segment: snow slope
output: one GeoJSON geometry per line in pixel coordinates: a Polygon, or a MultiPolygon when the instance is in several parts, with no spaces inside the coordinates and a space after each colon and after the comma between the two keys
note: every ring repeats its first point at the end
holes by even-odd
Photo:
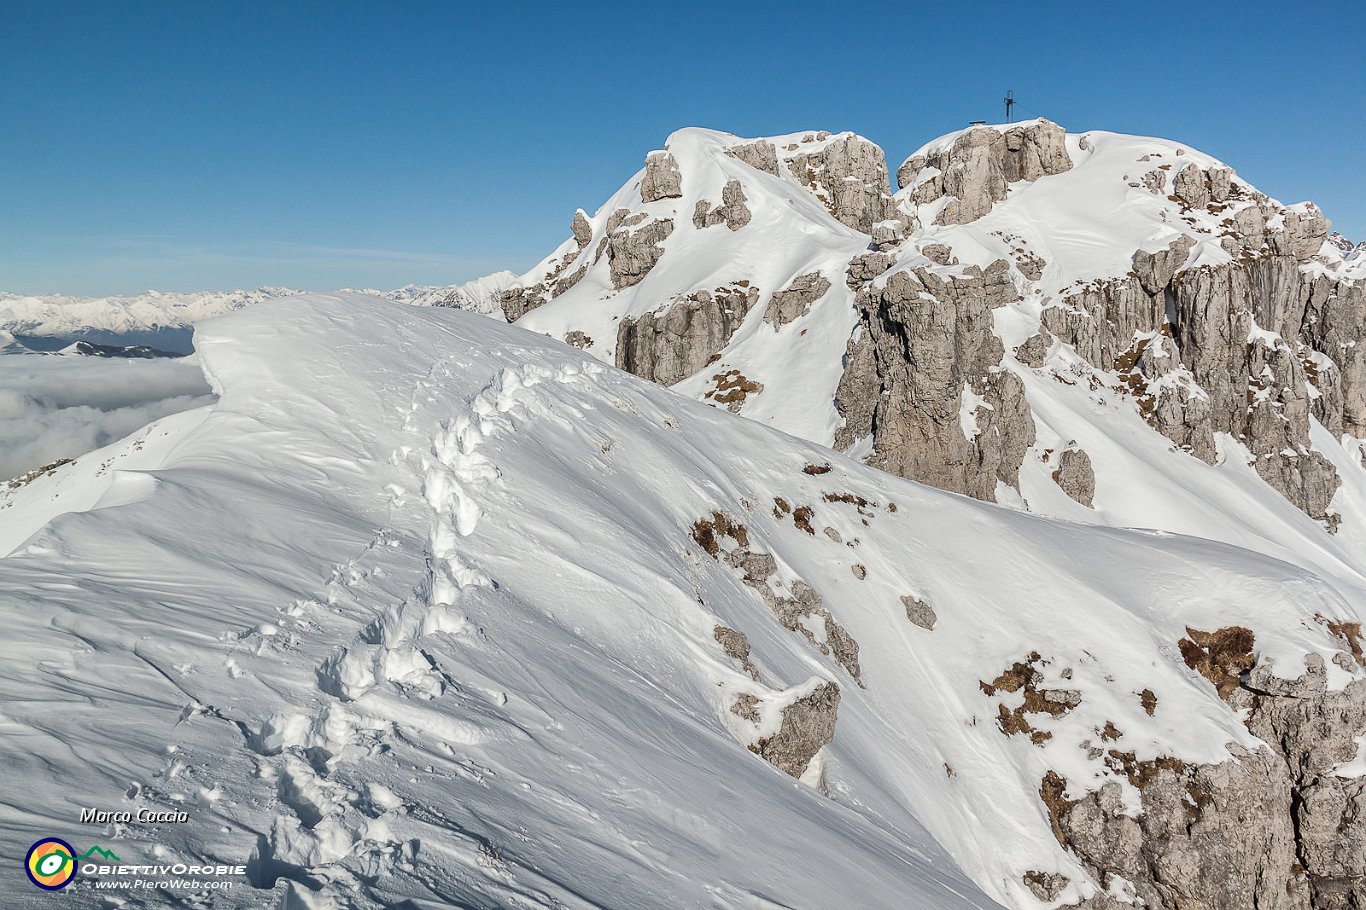
{"type": "MultiPolygon", "coordinates": [[[[558,342],[458,311],[404,307],[357,295],[316,295],[252,307],[198,327],[198,349],[219,403],[161,422],[156,447],[98,477],[76,464],[19,489],[12,509],[33,511],[54,495],[85,498],[0,559],[0,605],[8,637],[0,659],[0,765],[25,786],[0,789],[0,850],[13,857],[43,834],[101,843],[124,858],[247,862],[249,880],[203,905],[336,907],[975,907],[1035,905],[1021,878],[1028,869],[1066,873],[1070,900],[1098,888],[1052,838],[1038,782],[1055,768],[1078,790],[1119,779],[1081,745],[1108,721],[1136,757],[1216,761],[1255,739],[1174,647],[1186,629],[1242,624],[1255,631],[1259,658],[1291,678],[1319,653],[1334,689],[1361,674],[1331,660],[1342,647],[1315,617],[1358,620],[1365,586],[1205,540],[1049,520],[922,487],[620,373],[558,342]],[[1074,710],[1035,721],[1053,736],[1040,746],[996,728],[998,702],[980,686],[1033,651],[1048,682],[1081,693],[1074,710]],[[840,691],[834,735],[797,782],[754,754],[796,702],[832,682],[840,691]],[[741,547],[772,555],[779,592],[809,585],[858,648],[852,664],[811,614],[786,629],[728,560],[741,547]],[[186,825],[77,826],[81,808],[184,807],[186,825]],[[720,513],[748,528],[705,549],[695,523],[720,513]],[[754,675],[717,644],[717,625],[746,633],[754,675]],[[908,621],[907,596],[933,606],[933,631],[908,621]],[[1158,701],[1150,717],[1137,694],[1147,688],[1158,701]]],[[[34,889],[6,892],[16,907],[45,906],[52,898],[34,889]]],[[[76,906],[103,906],[85,878],[68,895],[76,906]]],[[[163,898],[128,893],[126,906],[164,906],[163,898]]]]}

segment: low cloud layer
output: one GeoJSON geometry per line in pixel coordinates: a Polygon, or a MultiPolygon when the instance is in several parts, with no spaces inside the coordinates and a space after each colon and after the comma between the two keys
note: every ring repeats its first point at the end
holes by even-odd
{"type": "Polygon", "coordinates": [[[124,437],[160,417],[211,403],[214,399],[199,367],[183,360],[146,360],[68,356],[0,355],[0,480],[11,478],[63,458],[75,458],[124,437]]]}

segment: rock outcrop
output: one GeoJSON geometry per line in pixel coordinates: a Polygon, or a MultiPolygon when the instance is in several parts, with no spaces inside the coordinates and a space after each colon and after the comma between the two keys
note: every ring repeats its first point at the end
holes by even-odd
{"type": "MultiPolygon", "coordinates": [[[[1141,810],[1136,817],[1125,812],[1123,785],[1113,780],[1081,798],[1071,801],[1064,796],[1065,781],[1050,771],[1040,789],[1060,844],[1070,850],[1102,886],[1116,886],[1121,878],[1148,907],[1175,910],[1191,907],[1225,910],[1308,908],[1305,894],[1294,889],[1295,841],[1291,824],[1291,782],[1284,766],[1269,750],[1238,751],[1232,760],[1214,765],[1190,765],[1176,759],[1134,760],[1133,755],[1111,748],[1108,761],[1139,793],[1141,810]]],[[[1103,895],[1079,906],[1110,910],[1121,905],[1103,895]]]]}
{"type": "Polygon", "coordinates": [[[579,208],[571,221],[571,232],[577,248],[557,261],[553,260],[551,267],[542,280],[529,286],[517,286],[509,288],[500,294],[500,304],[508,323],[514,322],[528,312],[541,306],[573,287],[587,273],[588,263],[584,261],[573,273],[565,274],[579,259],[580,255],[592,240],[593,229],[585,213],[579,208]]]}
{"type": "Polygon", "coordinates": [[[694,227],[700,230],[724,222],[730,231],[736,231],[747,225],[753,216],[747,206],[747,197],[740,182],[732,178],[723,187],[721,204],[713,209],[709,201],[701,199],[696,203],[692,220],[694,227]]]}
{"type": "Polygon", "coordinates": [[[1092,506],[1095,490],[1095,478],[1089,454],[1072,442],[1057,455],[1057,466],[1052,475],[1053,479],[1069,497],[1088,508],[1092,506]]]}
{"type": "Polygon", "coordinates": [[[642,202],[649,203],[669,198],[679,198],[682,194],[682,174],[675,157],[666,151],[654,151],[647,156],[645,170],[641,185],[642,202]]]}
{"type": "Polygon", "coordinates": [[[715,639],[722,648],[728,657],[740,663],[744,670],[757,682],[760,678],[759,672],[750,659],[750,646],[747,636],[743,632],[718,625],[714,628],[713,633],[715,639]]]}
{"type": "Polygon", "coordinates": [[[1069,170],[1072,164],[1066,148],[1065,131],[1058,125],[1045,120],[1001,131],[993,127],[981,126],[966,130],[945,147],[914,156],[902,164],[897,173],[898,186],[903,189],[912,188],[911,197],[916,204],[927,204],[948,196],[948,200],[935,220],[935,224],[965,224],[980,218],[1007,195],[1009,184],[1018,181],[1032,181],[1069,170]]]}
{"type": "Polygon", "coordinates": [[[796,277],[789,286],[773,295],[765,311],[764,320],[777,330],[808,312],[812,304],[821,298],[831,288],[831,283],[818,272],[813,272],[796,277]]]}
{"type": "Polygon", "coordinates": [[[571,232],[580,251],[590,244],[593,234],[593,229],[584,211],[580,209],[575,212],[571,225],[571,232]]]}
{"type": "Polygon", "coordinates": [[[661,219],[650,221],[635,231],[630,230],[631,225],[628,218],[621,227],[613,228],[610,221],[607,242],[607,254],[609,258],[611,280],[614,288],[620,289],[638,284],[664,254],[663,241],[672,233],[674,226],[672,219],[661,219]]]}
{"type": "MultiPolygon", "coordinates": [[[[821,655],[830,655],[857,682],[862,686],[858,644],[836,620],[825,605],[819,592],[802,579],[779,579],[777,561],[771,554],[752,548],[747,528],[725,513],[715,512],[708,518],[701,519],[693,525],[693,539],[712,557],[740,572],[745,585],[755,590],[764,604],[784,628],[800,635],[821,655]],[[823,634],[818,638],[812,628],[820,628],[823,634]]],[[[810,507],[798,507],[797,511],[805,510],[809,520],[810,507]]]]}
{"type": "Polygon", "coordinates": [[[1234,258],[1222,263],[1185,266],[1196,240],[1184,233],[1162,250],[1135,252],[1130,275],[1088,282],[1043,311],[1043,326],[1100,370],[1115,370],[1138,402],[1140,413],[1159,431],[1185,450],[1212,464],[1219,457],[1214,434],[1227,433],[1248,448],[1259,476],[1308,515],[1334,529],[1339,519],[1330,504],[1341,481],[1333,465],[1310,444],[1311,415],[1335,432],[1359,428],[1366,363],[1336,326],[1363,327],[1363,287],[1302,268],[1322,245],[1329,224],[1315,208],[1282,209],[1233,180],[1230,170],[1187,165],[1175,173],[1175,196],[1187,209],[1202,206],[1219,215],[1237,201],[1220,242],[1234,258]]]}
{"type": "Polygon", "coordinates": [[[675,384],[702,369],[727,345],[749,311],[758,302],[759,290],[745,281],[730,287],[719,287],[714,291],[700,290],[678,299],[661,312],[623,319],[619,324],[616,351],[616,367],[667,386],[675,384]]]}
{"type": "Polygon", "coordinates": [[[777,768],[794,777],[801,777],[820,748],[833,741],[840,697],[840,687],[831,681],[815,685],[810,693],[798,699],[783,709],[781,725],[777,733],[761,739],[749,748],[777,768]]]}
{"type": "Polygon", "coordinates": [[[925,601],[910,595],[901,596],[901,600],[906,610],[907,618],[914,624],[929,631],[933,630],[938,618],[933,608],[925,601]]]}
{"type": "Polygon", "coordinates": [[[800,142],[787,145],[780,152],[790,172],[818,198],[839,222],[870,235],[875,224],[897,217],[895,201],[892,197],[884,154],[878,146],[853,134],[845,134],[832,139],[827,132],[805,136],[800,142]]]}
{"type": "MultiPolygon", "coordinates": [[[[1366,681],[1359,680],[1333,693],[1326,690],[1323,658],[1309,654],[1305,675],[1292,682],[1276,678],[1265,664],[1252,666],[1252,636],[1247,630],[1229,629],[1193,635],[1205,644],[1181,642],[1186,662],[1213,681],[1230,706],[1266,745],[1252,750],[1232,747],[1230,760],[1214,764],[1191,764],[1172,757],[1138,761],[1130,751],[1103,750],[1105,764],[1117,778],[1081,797],[1067,798],[1065,779],[1050,771],[1039,789],[1060,844],[1073,853],[1097,881],[1108,888],[1122,879],[1147,906],[1169,910],[1197,907],[1222,910],[1262,907],[1283,910],[1355,910],[1366,904],[1366,793],[1361,779],[1335,775],[1334,768],[1357,757],[1359,737],[1366,731],[1366,681]],[[1136,814],[1124,809],[1123,779],[1137,792],[1142,810],[1136,814]]],[[[1120,905],[1103,895],[1080,906],[1109,910],[1120,905]]],[[[1339,660],[1350,666],[1356,659],[1343,650],[1339,660]]]]}
{"type": "Polygon", "coordinates": [[[779,176],[779,168],[776,148],[773,143],[766,140],[755,140],[755,141],[728,149],[729,154],[757,169],[774,176],[779,176]]]}
{"type": "Polygon", "coordinates": [[[1000,366],[1005,349],[993,330],[992,311],[1017,297],[1004,260],[988,267],[900,271],[859,291],[860,329],[850,344],[836,398],[845,422],[836,434],[836,447],[843,450],[871,434],[874,439],[871,463],[888,471],[942,488],[995,502],[997,482],[1017,488],[1019,467],[1036,434],[1021,379],[1000,366]]]}

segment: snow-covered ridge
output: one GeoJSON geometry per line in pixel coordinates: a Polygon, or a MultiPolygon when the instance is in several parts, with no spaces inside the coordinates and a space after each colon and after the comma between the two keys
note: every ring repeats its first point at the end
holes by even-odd
{"type": "Polygon", "coordinates": [[[927,143],[897,168],[900,189],[892,195],[881,150],[861,136],[812,132],[748,139],[702,129],[679,130],[593,214],[576,213],[569,239],[504,293],[504,308],[517,324],[579,347],[604,361],[790,433],[852,452],[905,476],[1046,514],[1105,525],[1152,527],[1222,540],[1355,577],[1366,563],[1366,476],[1359,468],[1366,383],[1365,258],[1325,238],[1329,221],[1310,203],[1286,206],[1260,193],[1220,161],[1179,142],[1099,131],[1071,134],[1044,120],[963,129],[927,143]],[[1257,384],[1289,391],[1254,397],[1260,418],[1240,405],[1240,390],[1257,384]],[[1235,339],[1221,367],[1218,343],[1202,339],[1235,339]]]}
{"type": "MultiPolygon", "coordinates": [[[[1053,832],[1104,792],[1120,821],[1180,775],[1219,775],[1261,800],[1250,775],[1269,754],[1223,697],[1228,660],[1249,658],[1263,694],[1300,684],[1332,698],[1366,684],[1342,624],[1357,621],[1366,586],[1209,541],[1045,519],[927,488],[611,370],[568,346],[461,312],[338,294],[264,303],[199,327],[200,356],[220,402],[168,420],[122,450],[64,466],[9,493],[12,511],[64,494],[77,509],[47,523],[0,564],[8,647],[0,650],[0,697],[12,735],[0,737],[0,762],[29,783],[0,793],[0,847],[13,856],[41,834],[74,836],[79,807],[187,807],[192,821],[155,830],[129,824],[101,842],[129,862],[156,855],[248,864],[248,878],[216,907],[297,902],[356,909],[425,901],[460,906],[658,906],[813,907],[1042,907],[1126,891],[1123,880],[1094,875],[1053,832]],[[1202,650],[1205,632],[1245,628],[1251,652],[1202,650]]],[[[1279,890],[1295,856],[1269,833],[1260,802],[1220,834],[1252,878],[1279,890]]],[[[1178,795],[1175,812],[1200,833],[1222,818],[1212,807],[1191,822],[1178,795]]]]}
{"type": "MultiPolygon", "coordinates": [[[[170,327],[185,327],[228,312],[270,300],[298,295],[305,292],[279,287],[262,287],[252,290],[189,292],[148,292],[133,296],[77,297],[58,295],[24,295],[0,292],[0,330],[16,335],[65,336],[92,330],[117,334],[137,333],[170,327]]],[[[498,294],[514,280],[514,274],[504,271],[452,286],[409,286],[390,291],[365,291],[370,295],[415,305],[434,306],[456,306],[493,316],[499,313],[498,294]]]]}

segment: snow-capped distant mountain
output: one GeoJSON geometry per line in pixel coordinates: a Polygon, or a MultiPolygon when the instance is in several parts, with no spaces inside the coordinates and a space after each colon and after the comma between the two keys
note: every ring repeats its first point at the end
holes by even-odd
{"type": "MultiPolygon", "coordinates": [[[[185,328],[209,318],[269,300],[299,295],[300,291],[285,288],[263,287],[248,291],[179,293],[150,291],[137,296],[75,297],[56,295],[22,295],[0,292],[0,329],[12,335],[74,337],[84,334],[139,336],[159,330],[185,328]]],[[[455,306],[490,315],[500,315],[499,293],[516,278],[511,272],[502,271],[453,286],[407,286],[391,291],[366,291],[371,295],[414,305],[455,306]]]]}
{"type": "Polygon", "coordinates": [[[447,286],[422,286],[410,285],[391,291],[361,290],[356,292],[381,297],[410,305],[460,308],[500,319],[504,318],[500,303],[501,293],[516,281],[516,275],[508,271],[500,271],[459,285],[447,286]]]}
{"type": "MultiPolygon", "coordinates": [[[[927,488],[637,380],[561,344],[469,314],[345,295],[265,303],[200,326],[199,357],[220,399],[0,494],[11,556],[0,560],[0,598],[10,604],[0,675],[8,735],[0,738],[0,762],[26,784],[0,790],[0,845],[15,856],[38,836],[97,837],[125,861],[244,862],[248,874],[212,906],[869,907],[1109,906],[1141,896],[1152,906],[1304,907],[1339,839],[1359,836],[1360,822],[1332,814],[1359,795],[1366,686],[1355,631],[1366,583],[1360,575],[1330,577],[1210,541],[1045,519],[927,488]],[[185,809],[185,824],[78,828],[83,807],[185,809]]],[[[94,906],[96,877],[82,876],[71,898],[94,906]]],[[[14,891],[15,906],[47,906],[48,894],[14,891]]]]}

